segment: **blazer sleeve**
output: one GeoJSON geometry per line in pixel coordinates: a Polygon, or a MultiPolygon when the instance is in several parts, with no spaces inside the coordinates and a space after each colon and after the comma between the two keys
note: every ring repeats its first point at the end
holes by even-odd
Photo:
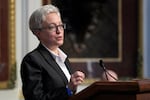
{"type": "Polygon", "coordinates": [[[40,74],[42,74],[42,70],[41,65],[38,64],[40,63],[36,63],[38,62],[34,60],[34,58],[28,55],[29,56],[26,56],[23,60],[21,64],[21,77],[23,85],[22,87],[23,91],[23,93],[25,100],[67,100],[69,97],[65,86],[63,87],[58,88],[47,91],[44,90],[43,87],[42,75],[40,74]]]}

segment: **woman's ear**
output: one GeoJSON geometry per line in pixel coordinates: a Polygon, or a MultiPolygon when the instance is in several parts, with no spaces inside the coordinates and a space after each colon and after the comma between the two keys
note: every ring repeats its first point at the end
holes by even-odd
{"type": "Polygon", "coordinates": [[[35,36],[36,34],[36,36],[40,34],[41,30],[35,30],[33,31],[32,31],[35,36]]]}
{"type": "Polygon", "coordinates": [[[41,30],[35,30],[33,31],[32,31],[35,36],[39,39],[39,36],[41,32],[41,30]]]}

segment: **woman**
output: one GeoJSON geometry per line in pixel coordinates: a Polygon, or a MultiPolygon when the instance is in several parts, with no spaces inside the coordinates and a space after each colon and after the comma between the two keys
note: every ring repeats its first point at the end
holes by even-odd
{"type": "Polygon", "coordinates": [[[65,24],[62,22],[60,13],[57,7],[56,7],[52,5],[45,5],[40,8],[34,11],[31,16],[29,21],[30,29],[40,42],[38,47],[24,57],[21,66],[21,76],[23,85],[22,90],[23,88],[23,93],[25,100],[64,100],[68,99],[71,95],[75,93],[76,90],[78,85],[82,83],[85,77],[84,73],[80,71],[77,71],[73,73],[70,66],[69,61],[66,54],[59,48],[63,44],[64,40],[64,34],[65,24]]]}

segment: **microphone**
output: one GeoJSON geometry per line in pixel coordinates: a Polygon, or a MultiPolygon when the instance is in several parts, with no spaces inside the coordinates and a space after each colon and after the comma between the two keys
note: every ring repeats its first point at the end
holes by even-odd
{"type": "Polygon", "coordinates": [[[99,64],[102,68],[106,77],[106,78],[109,82],[108,76],[109,76],[115,80],[116,82],[117,80],[117,78],[113,76],[113,75],[109,73],[104,64],[102,60],[99,60],[99,64]]]}

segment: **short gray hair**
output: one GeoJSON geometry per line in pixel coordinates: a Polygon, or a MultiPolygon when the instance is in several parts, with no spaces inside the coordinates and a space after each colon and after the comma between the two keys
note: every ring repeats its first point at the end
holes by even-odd
{"type": "Polygon", "coordinates": [[[29,22],[29,26],[30,30],[34,33],[35,30],[39,30],[43,27],[42,26],[43,21],[45,21],[45,16],[50,13],[57,13],[60,17],[60,13],[58,8],[53,5],[49,4],[50,5],[45,5],[34,11],[30,17],[29,22]]]}

